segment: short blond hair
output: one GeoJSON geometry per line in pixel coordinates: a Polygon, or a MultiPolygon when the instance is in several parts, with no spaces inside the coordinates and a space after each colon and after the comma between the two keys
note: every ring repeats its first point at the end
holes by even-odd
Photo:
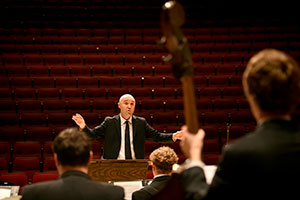
{"type": "Polygon", "coordinates": [[[149,158],[152,163],[157,167],[158,172],[163,173],[170,173],[172,170],[172,166],[178,162],[178,157],[174,150],[171,148],[167,146],[163,146],[155,150],[151,153],[149,158]]]}

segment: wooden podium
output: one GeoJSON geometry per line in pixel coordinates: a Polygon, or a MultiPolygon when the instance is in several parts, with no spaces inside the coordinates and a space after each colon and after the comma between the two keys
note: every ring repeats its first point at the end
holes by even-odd
{"type": "Polygon", "coordinates": [[[148,160],[93,160],[91,164],[90,163],[88,171],[89,170],[88,174],[91,178],[92,180],[99,181],[109,182],[110,181],[128,181],[146,179],[146,173],[148,169],[149,163],[148,165],[148,160]]]}

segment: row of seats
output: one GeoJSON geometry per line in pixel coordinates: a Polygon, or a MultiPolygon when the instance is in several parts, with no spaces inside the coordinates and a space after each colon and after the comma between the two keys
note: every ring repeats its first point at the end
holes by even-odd
{"type": "MultiPolygon", "coordinates": [[[[27,170],[52,171],[56,170],[56,168],[53,157],[53,153],[51,149],[52,141],[47,141],[42,145],[37,141],[32,141],[24,142],[18,141],[13,145],[9,146],[9,142],[0,142],[0,145],[2,148],[0,156],[0,172],[9,172],[21,170],[27,170]]],[[[224,146],[227,142],[226,140],[227,136],[225,134],[219,136],[218,132],[214,134],[221,138],[205,139],[204,144],[203,152],[209,154],[220,154],[221,148],[222,143],[219,142],[222,141],[224,146]]],[[[185,157],[181,151],[179,144],[179,142],[171,143],[165,143],[161,144],[155,142],[147,141],[145,145],[145,158],[147,159],[152,151],[161,146],[169,146],[175,150],[181,159],[179,162],[181,163],[184,161],[185,157]]],[[[92,148],[94,155],[93,159],[100,159],[102,152],[102,145],[98,142],[92,142],[92,148]]],[[[239,133],[239,137],[245,134],[244,132],[239,133]]],[[[235,139],[235,135],[233,135],[231,139],[235,139]]],[[[246,131],[239,127],[239,130],[246,131]]]]}
{"type": "MultiPolygon", "coordinates": [[[[52,141],[48,141],[41,143],[38,141],[32,141],[24,142],[20,141],[12,144],[5,142],[0,142],[1,149],[0,154],[0,172],[25,172],[30,180],[34,174],[34,172],[41,171],[55,171],[56,169],[53,157],[53,153],[51,148],[52,144],[52,141]]],[[[221,152],[222,146],[248,133],[250,130],[242,126],[229,126],[220,128],[213,126],[202,127],[206,132],[206,136],[204,143],[203,151],[205,156],[204,159],[217,159],[221,152]]],[[[171,143],[158,143],[147,141],[145,145],[145,158],[147,159],[152,151],[161,146],[169,146],[175,150],[180,158],[179,163],[182,163],[185,159],[185,157],[181,151],[179,146],[179,142],[171,143]]],[[[101,142],[93,141],[92,143],[92,147],[94,154],[94,159],[99,159],[102,153],[101,142]]],[[[211,161],[207,160],[206,163],[211,161]]],[[[254,126],[249,128],[254,128],[254,126]]]]}
{"type": "MultiPolygon", "coordinates": [[[[118,45],[125,44],[123,45],[132,44],[156,44],[160,38],[157,36],[144,36],[146,35],[138,36],[128,36],[125,35],[121,36],[109,36],[111,37],[103,36],[96,36],[92,37],[86,36],[32,36],[0,36],[0,41],[4,44],[59,44],[57,45],[66,44],[99,44],[97,45],[104,44],[108,45],[109,44],[118,45]]],[[[292,33],[291,34],[275,35],[277,34],[269,35],[258,34],[254,35],[212,35],[206,36],[202,35],[198,36],[187,36],[188,42],[191,44],[196,44],[209,43],[213,44],[226,43],[230,44],[239,43],[265,43],[282,42],[299,41],[300,37],[296,34],[292,33]]]]}
{"type": "MultiPolygon", "coordinates": [[[[12,65],[14,64],[0,67],[1,73],[2,76],[11,77],[44,77],[57,77],[62,76],[73,77],[79,77],[106,76],[104,75],[117,77],[130,76],[156,76],[169,77],[172,72],[171,66],[165,65],[145,65],[128,65],[96,66],[74,65],[55,65],[51,66],[29,65],[12,65]]],[[[229,75],[235,76],[241,75],[245,68],[245,65],[225,64],[214,65],[210,64],[203,64],[194,66],[194,76],[201,76],[208,75],[206,76],[229,75]]]]}
{"type": "MultiPolygon", "coordinates": [[[[99,113],[107,111],[118,112],[118,101],[112,100],[88,100],[76,99],[76,97],[70,96],[66,99],[58,100],[33,100],[29,99],[23,100],[0,100],[0,110],[7,113],[19,113],[21,114],[30,112],[37,113],[67,112],[72,113],[77,111],[80,112],[91,112],[99,113]]],[[[196,106],[198,110],[202,112],[207,111],[212,111],[210,112],[219,111],[238,111],[242,110],[249,109],[249,105],[248,101],[244,98],[240,99],[232,98],[227,98],[225,99],[196,99],[196,106]]],[[[168,112],[183,112],[184,108],[184,103],[183,99],[169,99],[165,100],[157,99],[150,99],[147,97],[142,100],[138,97],[135,98],[137,99],[136,106],[136,111],[139,112],[168,112]]]]}
{"type": "Polygon", "coordinates": [[[0,173],[0,181],[4,181],[2,182],[6,185],[15,185],[20,186],[18,195],[19,194],[21,196],[23,187],[27,185],[27,184],[36,183],[40,182],[47,181],[55,180],[59,178],[59,176],[57,172],[41,172],[35,171],[33,174],[32,179],[29,181],[27,174],[24,172],[16,172],[10,173],[4,172],[0,173]]]}
{"type": "MultiPolygon", "coordinates": [[[[159,28],[159,15],[161,10],[162,2],[155,5],[155,7],[145,6],[136,9],[136,6],[119,6],[119,3],[109,6],[105,4],[101,6],[94,6],[93,3],[89,4],[87,9],[83,9],[79,6],[44,6],[41,4],[38,6],[33,6],[30,4],[24,4],[20,6],[13,5],[2,7],[3,12],[15,13],[14,18],[6,17],[9,23],[5,24],[5,27],[13,28],[17,27],[32,28],[59,28],[63,29],[68,28],[89,28],[94,29],[103,28],[107,29],[124,28],[159,28]]],[[[245,27],[245,25],[250,27],[271,26],[294,26],[298,23],[296,20],[298,16],[287,18],[292,13],[288,13],[285,17],[265,18],[267,8],[271,10],[270,5],[265,9],[263,14],[249,17],[246,17],[245,12],[241,13],[239,18],[236,17],[236,13],[239,12],[239,9],[235,9],[230,12],[226,9],[223,8],[219,10],[218,14],[224,12],[222,16],[213,18],[209,15],[211,10],[203,8],[203,1],[201,6],[194,4],[199,2],[193,1],[193,4],[189,9],[191,9],[188,16],[188,20],[186,20],[186,27],[213,27],[217,26],[230,27],[234,26],[239,27],[245,27]]]]}
{"type": "MultiPolygon", "coordinates": [[[[21,172],[9,173],[2,172],[1,174],[0,172],[0,180],[8,183],[5,184],[7,185],[11,185],[9,184],[18,185],[22,187],[28,184],[28,178],[26,174],[21,172]]],[[[49,172],[36,172],[33,174],[32,183],[44,182],[45,181],[55,180],[59,178],[59,176],[57,172],[47,171],[49,172]]]]}
{"type": "MultiPolygon", "coordinates": [[[[49,55],[45,56],[39,55],[29,55],[25,56],[19,55],[6,55],[1,57],[2,65],[38,65],[42,66],[44,65],[48,66],[57,65],[117,65],[156,65],[164,65],[165,63],[164,59],[166,55],[153,55],[151,54],[147,56],[143,55],[113,55],[105,54],[103,55],[87,55],[83,56],[77,55],[49,55]]],[[[239,53],[219,53],[211,54],[195,53],[191,56],[195,65],[202,64],[245,64],[253,54],[248,54],[242,55],[239,53]]]]}
{"type": "MultiPolygon", "coordinates": [[[[128,44],[124,45],[110,45],[112,44],[104,45],[66,45],[62,44],[58,45],[57,44],[53,45],[27,44],[22,45],[14,44],[7,44],[0,47],[2,54],[10,54],[29,55],[31,54],[40,55],[88,55],[111,54],[120,55],[133,54],[135,55],[140,54],[150,54],[154,55],[158,53],[167,53],[167,50],[161,46],[155,45],[140,44],[132,45],[128,44]]],[[[209,44],[211,43],[195,44],[189,44],[192,53],[200,52],[205,54],[209,53],[211,54],[220,53],[227,54],[234,53],[249,54],[257,51],[263,48],[274,48],[286,51],[294,51],[299,50],[299,42],[273,42],[268,44],[264,43],[233,43],[217,43],[209,44]]]]}
{"type": "MultiPolygon", "coordinates": [[[[93,113],[76,110],[71,113],[54,112],[46,114],[44,113],[32,113],[16,114],[12,113],[0,114],[0,127],[6,129],[4,128],[21,127],[27,129],[38,127],[48,127],[53,128],[70,127],[75,126],[74,121],[70,118],[76,113],[80,113],[85,119],[88,125],[93,126],[99,125],[99,123],[103,121],[106,116],[112,116],[118,114],[117,112],[104,112],[106,111],[101,112],[101,115],[97,113],[93,113]]],[[[200,126],[215,125],[224,126],[229,123],[235,125],[251,124],[255,124],[254,118],[249,109],[246,109],[242,111],[236,111],[232,110],[211,112],[207,111],[198,111],[198,121],[200,126]]],[[[184,124],[184,120],[183,111],[175,113],[171,112],[160,112],[156,109],[155,112],[136,112],[136,115],[146,118],[150,125],[157,129],[161,131],[167,130],[167,132],[171,132],[179,130],[180,126],[184,124]]]]}
{"type": "MultiPolygon", "coordinates": [[[[49,140],[41,141],[37,140],[21,141],[18,140],[13,143],[9,141],[1,141],[0,144],[1,149],[0,152],[0,157],[1,157],[5,158],[8,162],[12,162],[13,161],[17,158],[26,157],[34,157],[38,158],[39,161],[43,161],[47,158],[49,157],[53,157],[53,153],[52,148],[53,140],[51,139],[49,140]]],[[[98,141],[92,141],[92,148],[95,154],[94,156],[99,159],[101,154],[101,150],[102,142],[98,141]]],[[[45,135],[51,130],[49,129],[37,128],[32,130],[36,131],[36,134],[45,135]]],[[[5,132],[5,129],[1,131],[5,132]]],[[[26,130],[24,130],[24,133],[26,133],[26,130]]]]}
{"type": "MultiPolygon", "coordinates": [[[[180,81],[172,76],[143,76],[145,77],[137,76],[124,76],[119,77],[104,76],[82,77],[66,77],[62,76],[53,78],[54,77],[34,77],[34,78],[23,76],[25,77],[11,77],[13,78],[2,77],[0,80],[1,86],[5,88],[33,88],[37,89],[42,88],[57,88],[61,89],[66,88],[87,88],[91,87],[96,88],[167,88],[171,87],[180,89],[181,85],[180,81]]],[[[215,76],[194,76],[194,83],[195,87],[216,87],[223,88],[221,87],[241,86],[241,76],[221,75],[215,76]]]]}
{"type": "Polygon", "coordinates": [[[50,55],[48,54],[67,55],[72,54],[76,55],[95,54],[93,55],[106,54],[140,54],[147,53],[145,54],[167,53],[167,50],[161,46],[155,45],[140,44],[132,45],[129,44],[125,45],[91,45],[93,44],[87,45],[45,45],[33,44],[35,45],[29,44],[22,45],[10,44],[5,45],[1,45],[2,54],[19,54],[24,55],[31,54],[50,55]]]}
{"type": "MultiPolygon", "coordinates": [[[[52,157],[51,158],[47,158],[43,161],[40,161],[38,157],[16,157],[13,161],[12,163],[8,164],[8,165],[7,169],[0,170],[6,173],[13,172],[13,173],[18,172],[24,172],[27,176],[29,182],[32,182],[33,175],[37,172],[47,171],[51,171],[55,172],[56,170],[55,163],[52,157]]],[[[5,159],[2,159],[0,158],[2,161],[5,167],[6,167],[5,159]]]]}
{"type": "MultiPolygon", "coordinates": [[[[49,36],[84,36],[88,37],[99,36],[108,36],[106,37],[115,36],[140,36],[144,35],[161,36],[161,30],[157,28],[144,28],[110,29],[101,29],[93,28],[89,29],[79,28],[70,28],[72,29],[64,28],[17,28],[0,28],[0,35],[5,36],[22,36],[26,37],[49,36]]],[[[231,36],[238,35],[244,35],[248,36],[259,35],[264,35],[272,37],[274,35],[278,35],[295,34],[300,32],[299,26],[290,26],[292,25],[284,27],[271,26],[235,27],[221,27],[183,28],[182,30],[185,35],[192,36],[210,36],[227,35],[231,36]]]]}
{"type": "MultiPolygon", "coordinates": [[[[35,141],[41,143],[42,153],[43,157],[47,157],[51,156],[51,142],[49,146],[47,141],[52,141],[59,132],[68,127],[69,126],[61,127],[55,127],[51,128],[47,127],[34,126],[26,128],[11,127],[8,130],[7,127],[0,128],[1,142],[8,143],[4,145],[1,145],[0,156],[3,156],[7,158],[7,160],[11,160],[13,154],[12,153],[13,149],[12,148],[16,142],[20,143],[26,141],[30,144],[29,140],[30,141],[35,141]]],[[[234,139],[251,131],[254,129],[255,123],[250,121],[249,122],[239,123],[231,123],[215,125],[200,126],[205,130],[206,134],[205,140],[218,140],[227,138],[227,129],[229,128],[230,135],[229,139],[234,139]]],[[[100,147],[103,142],[103,139],[99,139],[99,140],[92,142],[94,151],[99,153],[94,154],[97,156],[101,151],[100,147]]],[[[172,124],[173,122],[163,130],[160,131],[165,132],[174,132],[180,129],[180,126],[173,125],[172,124]],[[175,128],[172,130],[172,125],[175,128]]],[[[152,153],[147,146],[152,145],[163,145],[163,144],[147,141],[146,149],[146,153],[152,153]]],[[[99,124],[92,125],[91,121],[87,120],[88,124],[91,128],[99,124]]],[[[155,128],[160,126],[152,126],[155,128]]],[[[83,117],[86,117],[85,113],[83,117]]]]}
{"type": "MultiPolygon", "coordinates": [[[[110,89],[102,88],[94,88],[91,87],[87,88],[66,88],[62,89],[54,88],[41,88],[37,89],[31,88],[0,88],[0,101],[5,100],[39,100],[76,99],[100,100],[107,99],[113,100],[117,99],[122,95],[127,93],[131,94],[135,97],[137,101],[141,100],[150,99],[160,99],[165,100],[180,99],[183,97],[183,93],[182,88],[170,88],[172,87],[164,88],[108,88],[110,89]]],[[[197,99],[218,99],[237,98],[242,99],[244,96],[244,92],[242,87],[236,87],[211,87],[195,88],[195,95],[197,99]]]]}
{"type": "MultiPolygon", "coordinates": [[[[28,176],[29,175],[33,176],[32,171],[55,171],[56,169],[53,157],[53,153],[51,150],[52,141],[45,142],[42,146],[38,141],[31,141],[27,142],[16,142],[13,146],[12,144],[13,150],[8,149],[10,144],[6,142],[1,142],[0,145],[2,148],[2,153],[0,157],[0,171],[5,172],[26,171],[28,176]]],[[[102,145],[98,142],[92,142],[92,147],[94,155],[93,159],[100,159],[102,152],[102,145]]],[[[151,142],[146,142],[145,147],[145,156],[148,158],[151,152],[163,144],[151,142]]],[[[206,147],[204,148],[205,152],[206,150],[213,153],[219,154],[219,148],[217,143],[213,144],[213,143],[209,141],[205,143],[206,147]]],[[[179,150],[178,153],[179,156],[183,156],[182,152],[180,151],[179,142],[173,143],[164,143],[163,146],[169,146],[177,150],[179,150]]]]}

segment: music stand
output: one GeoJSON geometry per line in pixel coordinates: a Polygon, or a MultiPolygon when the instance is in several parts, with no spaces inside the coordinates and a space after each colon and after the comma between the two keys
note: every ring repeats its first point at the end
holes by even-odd
{"type": "Polygon", "coordinates": [[[146,173],[148,169],[149,163],[148,165],[148,160],[93,160],[91,164],[89,166],[89,171],[88,175],[90,176],[92,180],[99,181],[109,182],[110,181],[123,181],[142,180],[146,178],[146,173]]]}

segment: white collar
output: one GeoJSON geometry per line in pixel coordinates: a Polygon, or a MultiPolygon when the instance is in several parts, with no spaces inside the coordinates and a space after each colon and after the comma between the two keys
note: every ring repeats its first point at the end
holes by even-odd
{"type": "Polygon", "coordinates": [[[159,174],[155,176],[154,175],[153,179],[164,176],[170,176],[167,174],[159,174]]]}
{"type": "Polygon", "coordinates": [[[132,116],[127,120],[124,119],[121,115],[120,113],[121,125],[125,123],[127,121],[130,123],[128,124],[132,124],[132,116]]]}

